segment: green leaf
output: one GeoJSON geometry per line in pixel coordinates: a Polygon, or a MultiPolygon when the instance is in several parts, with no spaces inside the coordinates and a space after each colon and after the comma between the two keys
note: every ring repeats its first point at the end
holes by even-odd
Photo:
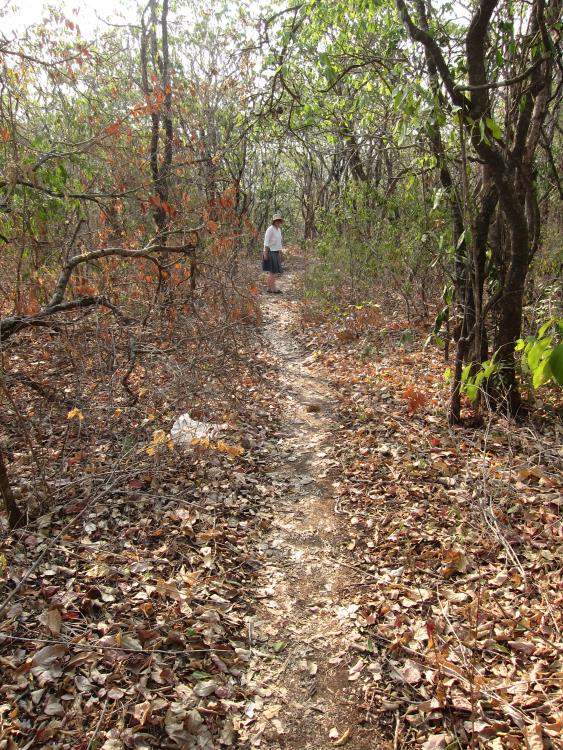
{"type": "Polygon", "coordinates": [[[500,127],[493,118],[486,118],[486,124],[491,132],[493,138],[498,139],[502,139],[502,131],[500,127]]]}
{"type": "Polygon", "coordinates": [[[547,337],[536,341],[528,352],[528,364],[533,373],[536,370],[544,358],[545,354],[551,343],[551,337],[547,337]]]}
{"type": "Polygon", "coordinates": [[[469,377],[472,367],[472,363],[470,363],[464,367],[462,371],[461,380],[462,383],[466,383],[469,377]]]}
{"type": "Polygon", "coordinates": [[[482,363],[483,372],[485,379],[489,379],[492,374],[496,371],[496,364],[492,361],[486,361],[482,363]]]}
{"type": "Polygon", "coordinates": [[[533,385],[534,389],[535,389],[549,381],[552,376],[552,373],[550,367],[549,359],[547,358],[540,363],[538,367],[534,369],[533,376],[533,385]]]}
{"type": "Polygon", "coordinates": [[[273,651],[277,654],[282,652],[287,646],[287,642],[283,641],[280,640],[273,643],[272,646],[273,651]]]}
{"type": "Polygon", "coordinates": [[[450,308],[446,307],[438,314],[435,320],[433,331],[434,334],[439,334],[440,331],[444,322],[447,318],[449,313],[449,309],[450,308]]]}
{"type": "Polygon", "coordinates": [[[488,140],[486,136],[486,130],[485,121],[481,118],[479,121],[479,129],[481,137],[481,142],[488,143],[488,140]]]}
{"type": "Polygon", "coordinates": [[[479,391],[479,387],[474,384],[467,384],[465,388],[465,392],[470,401],[474,402],[476,399],[479,391]]]}
{"type": "MultiPolygon", "coordinates": [[[[450,285],[445,285],[443,290],[442,297],[443,302],[447,305],[451,304],[453,300],[453,287],[449,286],[450,285]]],[[[449,308],[447,313],[449,315],[449,308]]]]}
{"type": "Polygon", "coordinates": [[[523,350],[526,345],[526,342],[522,339],[518,339],[515,346],[515,351],[519,351],[523,350]]]}
{"type": "Polygon", "coordinates": [[[526,339],[526,346],[524,352],[526,354],[527,354],[535,343],[537,339],[533,336],[528,336],[526,339]]]}
{"type": "Polygon", "coordinates": [[[542,338],[548,329],[552,324],[556,322],[556,318],[550,318],[546,323],[541,326],[538,332],[538,338],[542,338]]]}
{"type": "Polygon", "coordinates": [[[563,386],[563,343],[561,343],[556,347],[554,348],[549,358],[549,365],[553,378],[559,385],[563,386]]]}

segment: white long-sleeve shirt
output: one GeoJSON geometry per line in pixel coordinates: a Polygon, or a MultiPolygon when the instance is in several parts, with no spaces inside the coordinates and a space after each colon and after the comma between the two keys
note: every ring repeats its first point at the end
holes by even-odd
{"type": "Polygon", "coordinates": [[[266,231],[264,239],[264,248],[269,247],[270,251],[274,252],[278,252],[282,250],[282,235],[281,230],[273,225],[270,225],[266,231]]]}

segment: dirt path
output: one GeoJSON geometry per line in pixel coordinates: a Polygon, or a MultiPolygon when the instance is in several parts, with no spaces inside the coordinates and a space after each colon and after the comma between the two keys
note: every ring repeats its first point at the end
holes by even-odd
{"type": "Polygon", "coordinates": [[[349,572],[338,563],[339,529],[349,520],[335,511],[331,485],[339,471],[328,455],[337,423],[335,395],[328,382],[307,367],[310,357],[292,334],[297,300],[293,290],[294,274],[287,274],[282,281],[283,295],[263,297],[267,341],[279,360],[282,381],[281,396],[285,403],[283,423],[277,439],[268,446],[272,457],[272,480],[287,487],[274,512],[272,530],[265,539],[263,552],[268,561],[261,571],[259,607],[249,624],[253,645],[253,655],[248,676],[249,684],[256,687],[259,698],[249,709],[249,740],[253,746],[304,750],[345,745],[349,750],[382,747],[369,723],[369,709],[364,696],[356,693],[353,667],[359,660],[357,633],[348,615],[348,607],[353,604],[349,572]]]}

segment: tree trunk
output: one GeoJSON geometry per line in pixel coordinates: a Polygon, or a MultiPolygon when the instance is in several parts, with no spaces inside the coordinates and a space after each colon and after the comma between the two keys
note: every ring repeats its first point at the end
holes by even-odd
{"type": "MultiPolygon", "coordinates": [[[[151,129],[149,160],[154,194],[151,198],[154,219],[159,235],[160,241],[165,245],[167,239],[166,230],[170,220],[169,211],[169,186],[173,152],[173,124],[171,111],[172,103],[167,16],[168,18],[168,0],[163,0],[162,11],[160,20],[161,34],[162,57],[158,50],[157,28],[158,24],[156,0],[152,0],[145,10],[150,10],[149,28],[145,25],[144,14],[141,20],[141,34],[140,55],[142,86],[144,97],[150,105],[151,129]],[[160,75],[159,85],[152,85],[149,73],[149,46],[151,51],[152,63],[160,75]],[[164,130],[163,158],[159,159],[161,122],[164,130]]],[[[155,72],[152,80],[156,80],[155,72]]]]}
{"type": "Polygon", "coordinates": [[[498,192],[488,168],[484,166],[482,174],[482,182],[480,192],[478,212],[473,223],[472,240],[472,284],[473,288],[472,311],[473,315],[471,323],[473,330],[468,358],[478,364],[488,359],[488,341],[483,310],[483,304],[486,276],[486,255],[488,243],[489,230],[496,206],[498,202],[498,192]]]}
{"type": "MultiPolygon", "coordinates": [[[[537,39],[537,47],[523,38],[525,58],[531,63],[527,71],[511,80],[488,81],[486,54],[490,44],[489,28],[500,0],[478,0],[466,37],[466,61],[468,85],[456,84],[454,72],[449,66],[439,44],[429,31],[423,1],[418,2],[422,23],[418,27],[412,20],[405,0],[395,0],[397,8],[412,39],[422,44],[451,101],[455,105],[469,130],[473,149],[487,169],[495,186],[501,211],[507,227],[507,239],[501,254],[506,267],[500,291],[486,308],[496,314],[497,324],[496,346],[504,403],[513,415],[521,403],[515,373],[514,344],[521,331],[524,286],[531,256],[539,236],[539,214],[535,208],[533,159],[548,108],[553,80],[553,63],[556,52],[550,33],[551,23],[559,17],[561,0],[533,0],[528,40],[537,39]],[[499,137],[494,131],[499,126],[491,122],[492,112],[490,91],[511,86],[512,99],[506,109],[505,133],[499,137]]],[[[475,312],[474,329],[476,333],[475,355],[481,357],[485,311],[480,311],[485,257],[483,251],[490,215],[482,228],[474,227],[481,236],[473,246],[472,259],[472,281],[475,312]]]]}
{"type": "Polygon", "coordinates": [[[505,184],[505,189],[499,196],[500,205],[507,221],[508,229],[509,262],[503,286],[503,292],[498,302],[497,311],[497,332],[494,343],[499,369],[499,387],[494,389],[497,403],[505,398],[509,413],[515,415],[521,404],[521,397],[516,383],[514,345],[521,333],[522,316],[525,282],[529,264],[529,236],[525,205],[521,204],[514,190],[505,184]]]}

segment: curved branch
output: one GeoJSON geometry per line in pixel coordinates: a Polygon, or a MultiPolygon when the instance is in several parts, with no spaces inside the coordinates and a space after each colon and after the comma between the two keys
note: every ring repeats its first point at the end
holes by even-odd
{"type": "Polygon", "coordinates": [[[192,255],[196,252],[199,237],[198,233],[204,227],[200,226],[186,231],[196,236],[196,241],[180,245],[168,246],[161,244],[150,244],[143,248],[137,249],[129,249],[117,247],[103,248],[71,257],[63,267],[54,291],[48,303],[37,313],[31,315],[7,317],[0,321],[0,340],[8,338],[23,328],[46,325],[45,318],[58,313],[65,312],[69,310],[94,306],[103,306],[109,309],[126,324],[131,321],[103,295],[90,296],[64,302],[64,296],[73,271],[78,266],[104,257],[115,256],[137,258],[144,258],[154,263],[160,268],[159,260],[150,253],[164,254],[177,253],[192,255]]]}
{"type": "Polygon", "coordinates": [[[37,190],[54,198],[69,199],[75,199],[88,200],[99,204],[102,199],[111,198],[111,199],[122,198],[138,192],[138,188],[124,192],[108,193],[80,193],[55,191],[41,185],[33,181],[16,178],[14,182],[9,182],[5,180],[0,181],[0,190],[14,184],[37,190]]]}
{"type": "Polygon", "coordinates": [[[63,65],[67,65],[72,61],[80,59],[85,54],[81,51],[60,59],[51,61],[41,59],[29,54],[24,53],[20,50],[12,50],[4,46],[0,50],[5,55],[18,57],[20,60],[24,60],[38,64],[45,68],[51,68],[63,65]]]}
{"type": "Polygon", "coordinates": [[[459,85],[455,86],[458,91],[477,91],[485,89],[496,89],[509,86],[523,81],[542,63],[551,58],[551,55],[546,55],[539,58],[521,74],[513,78],[495,82],[463,86],[459,85]]]}
{"type": "MultiPolygon", "coordinates": [[[[47,306],[49,308],[62,302],[69,281],[73,271],[78,265],[102,258],[112,256],[139,258],[145,258],[155,261],[150,252],[174,252],[188,254],[194,253],[197,245],[193,243],[171,246],[167,246],[160,244],[150,245],[140,249],[129,249],[117,247],[104,248],[73,256],[65,263],[52,296],[47,306]]],[[[196,235],[203,227],[198,227],[185,231],[196,235]]]]}
{"type": "Polygon", "coordinates": [[[75,309],[85,308],[95,306],[102,306],[111,310],[122,322],[127,323],[131,322],[120,310],[103,295],[89,296],[58,304],[47,306],[36,314],[28,315],[7,317],[0,321],[0,340],[5,340],[25,328],[41,326],[45,326],[45,318],[55,314],[75,309]]]}
{"type": "Polygon", "coordinates": [[[405,26],[407,29],[412,40],[421,43],[427,51],[438,71],[452,102],[457,106],[464,107],[469,104],[468,100],[456,86],[452,73],[446,61],[438,44],[431,34],[416,25],[409,14],[406,4],[403,0],[396,0],[396,6],[405,26]]]}
{"type": "Polygon", "coordinates": [[[485,66],[485,47],[487,32],[492,15],[498,3],[498,0],[481,0],[474,14],[466,36],[466,54],[469,86],[475,94],[471,100],[471,116],[475,119],[479,119],[490,107],[485,66]]]}

